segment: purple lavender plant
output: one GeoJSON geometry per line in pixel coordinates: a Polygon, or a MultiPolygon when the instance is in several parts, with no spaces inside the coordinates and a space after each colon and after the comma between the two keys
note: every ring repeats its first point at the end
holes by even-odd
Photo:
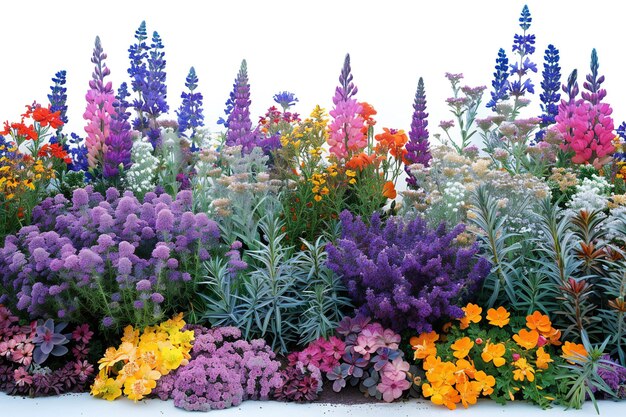
{"type": "Polygon", "coordinates": [[[373,214],[370,227],[346,210],[340,214],[342,234],[336,244],[327,246],[329,268],[341,276],[355,305],[361,313],[372,317],[394,330],[415,329],[418,333],[432,331],[432,323],[441,319],[462,317],[463,312],[456,304],[466,295],[476,290],[490,269],[489,263],[483,258],[476,259],[478,246],[460,247],[454,243],[455,238],[464,231],[464,225],[460,224],[448,232],[444,223],[434,230],[430,230],[424,219],[418,218],[407,223],[397,218],[391,218],[384,224],[378,214],[373,214]]]}
{"type": "Polygon", "coordinates": [[[126,83],[122,83],[118,90],[118,94],[113,105],[115,111],[110,124],[110,135],[105,139],[106,151],[104,157],[103,176],[106,178],[112,178],[118,176],[121,170],[126,171],[131,165],[131,151],[133,142],[131,132],[131,127],[128,121],[130,114],[126,111],[130,104],[125,100],[129,95],[126,83]]]}
{"type": "Polygon", "coordinates": [[[540,129],[536,134],[535,138],[535,142],[541,142],[546,133],[546,128],[555,123],[555,118],[558,113],[558,106],[560,102],[560,96],[561,76],[559,62],[559,50],[552,45],[548,45],[545,54],[544,61],[543,78],[541,85],[543,91],[540,95],[542,114],[539,116],[541,120],[540,129]]]}
{"type": "Polygon", "coordinates": [[[248,82],[247,65],[245,58],[241,64],[239,72],[235,80],[231,97],[233,105],[232,111],[228,116],[228,129],[226,137],[226,146],[242,146],[242,154],[250,153],[252,149],[256,146],[256,136],[253,131],[249,108],[251,103],[250,98],[250,86],[248,82]]]}
{"type": "Polygon", "coordinates": [[[199,151],[195,141],[197,133],[197,128],[204,126],[204,117],[202,107],[203,95],[199,92],[194,92],[198,86],[198,79],[194,67],[191,67],[187,76],[185,85],[189,91],[181,93],[182,102],[180,107],[176,112],[178,119],[178,130],[181,135],[190,139],[192,143],[191,151],[199,151]],[[191,132],[187,133],[190,128],[191,132]]]}
{"type": "Polygon", "coordinates": [[[420,76],[413,105],[414,111],[412,118],[411,129],[409,133],[409,140],[406,146],[407,153],[405,157],[408,162],[405,166],[407,177],[406,181],[409,186],[416,186],[416,179],[410,172],[408,165],[418,163],[428,167],[431,157],[429,146],[429,133],[427,129],[428,123],[428,113],[426,113],[426,99],[423,78],[420,76]]]}

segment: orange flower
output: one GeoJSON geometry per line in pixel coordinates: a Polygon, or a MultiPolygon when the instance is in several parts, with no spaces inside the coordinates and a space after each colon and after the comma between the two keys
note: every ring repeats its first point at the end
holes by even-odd
{"type": "Polygon", "coordinates": [[[551,328],[549,332],[543,335],[548,339],[548,343],[555,346],[559,346],[563,343],[560,342],[561,331],[554,328],[551,328]]]}
{"type": "Polygon", "coordinates": [[[42,107],[38,105],[32,112],[32,116],[33,120],[38,121],[43,128],[49,125],[54,129],[57,129],[63,125],[63,122],[60,118],[60,111],[55,112],[51,112],[50,108],[42,107]]]}
{"type": "Polygon", "coordinates": [[[493,363],[496,367],[500,367],[506,363],[505,359],[502,356],[505,354],[506,350],[504,343],[491,344],[490,342],[487,342],[481,354],[483,361],[488,362],[493,361],[493,363]]]}
{"type": "Polygon", "coordinates": [[[484,371],[478,371],[475,375],[475,382],[477,391],[482,391],[482,395],[491,395],[494,391],[493,387],[494,387],[496,382],[494,376],[486,374],[484,371]]]}
{"type": "Polygon", "coordinates": [[[413,350],[415,350],[414,355],[414,360],[427,358],[430,356],[435,356],[437,353],[435,342],[439,339],[439,335],[433,331],[429,333],[423,333],[416,337],[411,337],[409,342],[411,345],[413,350]]]}
{"type": "Polygon", "coordinates": [[[377,114],[377,112],[372,105],[366,102],[360,102],[362,110],[361,110],[360,114],[366,124],[362,130],[364,134],[367,134],[368,126],[374,126],[377,122],[371,117],[377,114]]]}
{"type": "Polygon", "coordinates": [[[454,342],[451,346],[451,349],[454,350],[453,356],[459,359],[466,357],[471,349],[474,345],[474,342],[468,337],[463,337],[454,342]]]}
{"type": "Polygon", "coordinates": [[[429,382],[434,385],[438,385],[445,384],[451,385],[456,383],[456,376],[457,368],[455,364],[451,362],[445,361],[447,362],[441,362],[433,368],[426,372],[426,376],[429,382]]]}
{"type": "Polygon", "coordinates": [[[508,324],[510,320],[509,321],[510,313],[503,307],[501,306],[496,309],[490,308],[487,313],[486,317],[490,324],[501,328],[508,324]]]}
{"type": "Polygon", "coordinates": [[[534,369],[527,362],[525,358],[521,358],[514,362],[514,365],[518,368],[513,371],[514,375],[514,380],[520,381],[524,381],[526,378],[530,382],[534,382],[534,369]]]}
{"type": "Polygon", "coordinates": [[[455,374],[456,382],[457,384],[469,381],[470,379],[474,379],[476,370],[472,363],[465,359],[459,359],[456,363],[456,367],[455,374]]]}
{"type": "Polygon", "coordinates": [[[553,360],[550,355],[546,352],[545,352],[543,347],[539,347],[536,352],[537,356],[536,365],[538,369],[548,369],[549,365],[549,363],[553,362],[553,360]]]}
{"type": "Polygon", "coordinates": [[[587,359],[588,353],[582,344],[573,343],[566,341],[562,347],[563,354],[561,356],[569,362],[571,363],[578,362],[585,362],[587,359]]]}
{"type": "Polygon", "coordinates": [[[382,195],[387,198],[390,199],[395,199],[397,195],[394,184],[392,181],[387,181],[383,186],[383,190],[382,195]]]}
{"type": "Polygon", "coordinates": [[[540,333],[544,335],[549,333],[552,328],[551,322],[548,316],[542,314],[538,311],[534,311],[532,315],[528,315],[526,318],[527,327],[532,330],[536,330],[540,333]]]}
{"type": "Polygon", "coordinates": [[[482,308],[475,304],[469,303],[461,309],[466,313],[464,317],[460,319],[460,329],[466,329],[472,321],[474,323],[479,323],[482,319],[481,315],[482,311],[482,308]]]}
{"type": "Polygon", "coordinates": [[[431,397],[432,402],[437,405],[444,405],[451,410],[456,409],[456,404],[461,401],[459,394],[451,385],[445,384],[432,384],[426,383],[422,385],[422,394],[426,397],[431,397]]]}
{"type": "Polygon", "coordinates": [[[436,368],[441,367],[442,363],[442,361],[440,357],[434,355],[430,355],[425,358],[423,362],[423,369],[428,372],[436,368]]]}
{"type": "Polygon", "coordinates": [[[354,156],[345,164],[346,168],[353,170],[357,170],[361,171],[369,165],[373,163],[375,159],[375,155],[369,155],[365,153],[361,153],[354,156]]]}
{"type": "Polygon", "coordinates": [[[405,153],[403,149],[408,140],[406,133],[402,130],[383,128],[384,132],[375,136],[375,139],[379,142],[375,148],[376,152],[380,154],[384,154],[388,152],[397,159],[401,159],[405,153]]]}
{"type": "Polygon", "coordinates": [[[480,394],[479,385],[468,382],[464,382],[462,383],[457,383],[456,388],[459,393],[462,405],[466,408],[471,404],[476,404],[477,399],[480,394]]]}
{"type": "Polygon", "coordinates": [[[529,331],[525,329],[521,329],[518,334],[514,334],[513,338],[517,344],[525,349],[532,349],[537,346],[537,343],[539,339],[539,333],[535,330],[529,331]]]}

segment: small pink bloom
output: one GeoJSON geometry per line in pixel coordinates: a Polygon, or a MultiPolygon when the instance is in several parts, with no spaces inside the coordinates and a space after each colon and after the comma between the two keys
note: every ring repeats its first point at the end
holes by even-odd
{"type": "Polygon", "coordinates": [[[378,391],[382,394],[383,400],[387,402],[391,402],[398,398],[402,396],[403,391],[410,388],[410,383],[407,379],[401,380],[392,380],[384,376],[383,376],[380,383],[377,386],[378,391]]]}

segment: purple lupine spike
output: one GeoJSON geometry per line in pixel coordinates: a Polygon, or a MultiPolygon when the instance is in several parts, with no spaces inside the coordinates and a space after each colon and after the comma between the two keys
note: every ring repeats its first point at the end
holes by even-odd
{"type": "Polygon", "coordinates": [[[337,94],[345,101],[353,97],[358,92],[358,88],[352,83],[353,77],[351,73],[350,56],[349,54],[346,54],[343,67],[339,78],[340,86],[337,87],[337,94]]]}
{"type": "Polygon", "coordinates": [[[583,91],[581,96],[595,106],[598,104],[606,97],[607,93],[605,89],[600,88],[601,84],[605,81],[605,77],[603,76],[598,77],[599,64],[596,49],[592,49],[591,62],[591,74],[586,75],[586,82],[583,83],[583,87],[589,92],[583,91]]]}
{"type": "Polygon", "coordinates": [[[110,178],[117,176],[120,172],[120,168],[126,171],[131,165],[131,151],[133,142],[131,132],[131,127],[128,121],[130,114],[126,110],[130,106],[126,99],[129,95],[126,83],[122,83],[119,89],[114,106],[116,113],[112,118],[110,125],[110,134],[105,140],[107,150],[104,156],[103,177],[110,178]]]}
{"type": "Polygon", "coordinates": [[[241,145],[243,154],[250,153],[256,145],[256,137],[252,129],[252,125],[249,107],[251,103],[250,96],[250,86],[248,81],[247,66],[245,58],[241,64],[240,69],[233,86],[233,93],[234,99],[232,111],[228,116],[228,130],[226,140],[226,146],[233,146],[241,145]]]}
{"type": "Polygon", "coordinates": [[[428,124],[428,113],[426,113],[426,99],[423,78],[420,77],[418,83],[413,106],[414,110],[412,118],[411,129],[409,133],[409,140],[406,146],[407,153],[405,157],[408,163],[405,167],[407,174],[407,184],[411,186],[416,185],[416,180],[410,172],[408,165],[418,163],[428,166],[431,159],[431,155],[429,149],[429,133],[427,128],[428,124]]]}

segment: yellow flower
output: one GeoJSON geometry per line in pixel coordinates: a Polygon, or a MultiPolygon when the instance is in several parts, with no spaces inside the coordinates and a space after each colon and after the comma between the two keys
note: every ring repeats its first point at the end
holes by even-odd
{"type": "Polygon", "coordinates": [[[527,362],[525,358],[521,358],[513,363],[517,369],[513,370],[514,376],[514,380],[520,381],[524,381],[526,378],[530,382],[534,382],[534,369],[527,362]]]}
{"type": "Polygon", "coordinates": [[[101,397],[111,402],[122,394],[121,387],[122,386],[121,382],[115,379],[111,378],[102,377],[99,374],[95,379],[93,384],[91,387],[91,394],[94,396],[101,397]]]}
{"type": "Polygon", "coordinates": [[[409,341],[414,351],[414,360],[427,358],[432,355],[436,355],[437,351],[435,343],[439,338],[439,336],[436,332],[432,331],[429,333],[423,333],[416,337],[411,337],[409,341]]]}
{"type": "Polygon", "coordinates": [[[124,328],[124,334],[122,338],[121,339],[122,342],[128,342],[133,344],[137,344],[139,340],[139,329],[135,330],[132,325],[129,325],[124,328]]]}
{"type": "Polygon", "coordinates": [[[496,309],[490,308],[487,313],[486,317],[490,324],[501,328],[508,324],[510,320],[509,319],[510,313],[503,307],[501,306],[496,309]]]}
{"type": "Polygon", "coordinates": [[[314,199],[317,203],[318,202],[322,200],[322,196],[318,194],[317,193],[314,197],[314,199]]]}
{"type": "Polygon", "coordinates": [[[152,391],[156,386],[156,380],[147,379],[139,379],[134,377],[130,377],[125,380],[124,386],[124,392],[128,398],[136,402],[137,401],[142,399],[152,391]]]}
{"type": "Polygon", "coordinates": [[[356,175],[356,171],[348,169],[347,171],[346,169],[346,173],[345,171],[347,177],[355,177],[356,175]]]}
{"type": "Polygon", "coordinates": [[[164,331],[170,334],[175,330],[180,330],[184,327],[186,323],[183,319],[183,313],[179,313],[171,319],[170,319],[165,322],[160,324],[159,327],[164,331]]]}
{"type": "Polygon", "coordinates": [[[562,347],[563,354],[561,356],[569,362],[571,363],[580,362],[586,362],[587,360],[588,353],[582,344],[573,343],[566,341],[562,347]]]}
{"type": "Polygon", "coordinates": [[[499,367],[506,363],[505,359],[502,356],[506,353],[506,348],[504,343],[491,344],[490,342],[487,342],[481,354],[483,361],[488,362],[493,361],[494,366],[499,367]]]}
{"type": "MultiPolygon", "coordinates": [[[[181,364],[184,358],[182,351],[170,345],[162,344],[159,348],[161,352],[161,362],[162,366],[160,368],[167,371],[174,370],[178,368],[181,364]]],[[[166,374],[166,371],[161,373],[166,374]]]]}
{"type": "Polygon", "coordinates": [[[356,184],[357,180],[354,178],[352,178],[347,182],[352,185],[355,184],[356,184]]]}
{"type": "Polygon", "coordinates": [[[513,334],[513,340],[520,346],[527,350],[532,349],[537,346],[538,341],[539,337],[539,333],[535,330],[529,331],[525,329],[521,329],[518,334],[513,334]]]}
{"type": "Polygon", "coordinates": [[[120,359],[118,355],[117,349],[113,347],[110,347],[105,350],[104,357],[98,360],[100,370],[110,367],[114,366],[120,359]]]}
{"type": "Polygon", "coordinates": [[[550,355],[546,352],[544,350],[543,346],[537,349],[536,353],[537,357],[536,364],[537,368],[542,369],[548,369],[549,365],[549,363],[553,362],[553,360],[550,355]]]}
{"type": "Polygon", "coordinates": [[[469,303],[464,307],[462,308],[465,314],[463,318],[460,319],[460,329],[466,329],[470,323],[479,323],[482,319],[481,315],[482,311],[482,308],[475,304],[469,303]]]}
{"type": "Polygon", "coordinates": [[[463,337],[454,342],[451,346],[451,349],[454,350],[453,356],[459,359],[466,357],[471,349],[474,345],[474,342],[468,337],[463,337]]]}

